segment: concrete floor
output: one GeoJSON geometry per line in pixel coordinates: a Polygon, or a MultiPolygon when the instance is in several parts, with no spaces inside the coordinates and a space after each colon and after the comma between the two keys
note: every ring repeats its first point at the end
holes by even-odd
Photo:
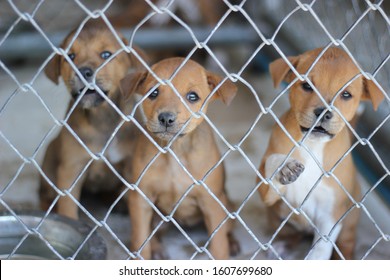
{"type": "MultiPolygon", "coordinates": [[[[46,146],[59,130],[53,129],[44,143],[40,145],[45,136],[55,125],[51,115],[61,119],[67,106],[68,96],[63,85],[57,86],[52,83],[42,74],[38,75],[32,86],[40,98],[31,91],[14,91],[17,87],[14,78],[21,84],[30,83],[40,66],[14,67],[12,79],[6,72],[0,72],[0,194],[1,200],[14,210],[38,208],[38,172],[31,160],[41,163],[46,146]],[[20,155],[24,156],[24,162],[20,155]]],[[[258,249],[258,246],[247,229],[262,242],[267,242],[270,237],[266,230],[267,226],[264,213],[264,208],[256,192],[250,198],[246,198],[255,186],[256,175],[246,160],[238,151],[233,151],[224,161],[227,172],[227,192],[237,208],[246,200],[240,216],[243,223],[237,222],[234,233],[240,243],[242,252],[236,259],[250,259],[258,249]]],[[[208,115],[231,145],[237,144],[248,131],[261,110],[250,91],[241,85],[240,91],[229,108],[219,102],[209,108],[208,115]]],[[[125,212],[113,212],[107,221],[110,231],[103,227],[98,230],[108,244],[108,259],[125,259],[129,257],[123,247],[129,245],[130,220],[125,212]]],[[[369,251],[366,259],[390,259],[390,242],[382,241],[372,247],[381,235],[366,214],[362,214],[358,231],[357,258],[361,258],[369,251]]],[[[266,147],[271,127],[274,122],[271,116],[263,116],[243,143],[241,147],[252,163],[257,168],[266,147]]],[[[171,259],[187,259],[196,251],[178,230],[170,229],[163,239],[163,245],[171,259]]],[[[390,235],[390,210],[375,193],[371,193],[365,204],[376,224],[385,234],[390,235]]],[[[256,90],[264,107],[268,106],[276,95],[268,75],[253,74],[248,79],[256,90]]],[[[97,201],[92,201],[94,217],[100,220],[105,216],[108,206],[103,206],[97,201]]],[[[202,243],[207,239],[205,233],[201,228],[188,230],[188,233],[194,241],[202,243]]],[[[273,109],[278,116],[287,108],[287,97],[282,97],[273,109]]],[[[293,252],[286,258],[301,258],[310,243],[305,243],[299,247],[300,251],[293,252]]],[[[262,260],[268,257],[265,252],[261,252],[254,257],[262,260]]],[[[359,177],[364,191],[369,187],[363,178],[359,177]]],[[[221,151],[226,151],[226,145],[219,139],[221,151]]],[[[0,205],[0,210],[5,207],[0,205]]]]}

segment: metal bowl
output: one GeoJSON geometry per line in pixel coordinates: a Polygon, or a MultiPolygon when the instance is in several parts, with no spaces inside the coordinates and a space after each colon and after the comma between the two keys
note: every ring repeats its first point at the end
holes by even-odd
{"type": "Polygon", "coordinates": [[[92,260],[105,259],[107,254],[107,249],[104,241],[99,234],[95,231],[91,234],[93,228],[82,222],[74,220],[54,214],[50,214],[42,221],[45,213],[39,212],[25,213],[27,212],[16,212],[18,219],[14,216],[7,213],[0,213],[0,259],[69,259],[92,260]]]}

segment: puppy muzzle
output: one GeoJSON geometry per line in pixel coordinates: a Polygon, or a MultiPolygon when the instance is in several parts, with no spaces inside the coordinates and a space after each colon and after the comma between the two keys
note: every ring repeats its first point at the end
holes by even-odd
{"type": "MultiPolygon", "coordinates": [[[[82,95],[81,100],[80,98],[79,104],[82,108],[86,109],[98,106],[104,102],[104,98],[96,89],[92,89],[86,88],[85,84],[81,80],[78,75],[75,75],[72,89],[71,93],[72,97],[76,100],[82,95]]],[[[94,72],[92,68],[88,67],[82,67],[78,69],[80,73],[87,82],[92,82],[93,80],[94,72]]],[[[108,96],[109,92],[97,78],[96,85],[104,95],[108,96]]]]}
{"type": "Polygon", "coordinates": [[[169,141],[175,137],[183,137],[186,133],[186,126],[183,130],[183,124],[177,121],[177,115],[171,112],[163,112],[157,115],[156,120],[147,122],[147,127],[150,132],[158,138],[165,141],[169,141]]]}
{"type": "Polygon", "coordinates": [[[331,140],[335,136],[334,127],[333,123],[335,122],[333,113],[329,111],[323,112],[327,109],[323,107],[318,107],[313,110],[312,119],[309,125],[307,124],[301,124],[300,127],[301,131],[305,134],[310,133],[309,138],[314,139],[331,140]]]}
{"type": "Polygon", "coordinates": [[[319,125],[312,128],[310,127],[305,127],[301,126],[301,131],[304,133],[309,133],[310,131],[311,136],[318,137],[329,137],[330,139],[334,137],[335,135],[331,133],[325,128],[323,126],[319,125]]]}
{"type": "MultiPolygon", "coordinates": [[[[76,91],[72,91],[72,97],[76,100],[84,93],[79,102],[79,105],[85,109],[96,107],[103,103],[105,99],[104,98],[99,92],[93,89],[86,89],[85,87],[76,91]]],[[[108,95],[108,91],[103,91],[103,94],[108,95]]]]}

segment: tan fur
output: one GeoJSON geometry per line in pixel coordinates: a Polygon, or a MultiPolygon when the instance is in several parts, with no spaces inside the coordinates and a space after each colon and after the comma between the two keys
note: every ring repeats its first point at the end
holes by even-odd
{"type": "MultiPolygon", "coordinates": [[[[318,90],[329,105],[337,92],[343,88],[351,93],[353,97],[346,101],[339,95],[333,104],[341,113],[347,121],[351,121],[361,100],[371,100],[375,109],[379,106],[384,97],[382,93],[372,81],[367,80],[361,75],[348,86],[344,88],[345,84],[360,73],[357,67],[343,50],[333,47],[328,49],[315,65],[308,75],[310,80],[318,90]]],[[[298,80],[291,87],[289,96],[291,107],[280,119],[281,123],[296,141],[301,141],[304,135],[300,127],[311,128],[318,118],[312,112],[317,108],[325,106],[315,92],[307,92],[302,87],[303,82],[298,80]]],[[[330,171],[344,155],[351,146],[351,137],[347,127],[337,112],[333,111],[333,116],[329,122],[322,122],[322,126],[335,137],[325,140],[320,135],[312,137],[312,143],[309,139],[304,143],[318,148],[318,143],[323,141],[323,159],[320,163],[325,171],[330,171]]],[[[356,229],[359,215],[355,208],[341,223],[342,227],[336,243],[344,257],[348,259],[352,258],[355,243],[356,229]]],[[[356,201],[360,201],[360,189],[356,177],[356,171],[350,152],[337,166],[333,173],[356,201]]],[[[266,164],[271,155],[279,154],[286,155],[290,152],[294,145],[278,125],[274,125],[269,144],[260,166],[260,171],[265,177],[266,169],[266,164]]],[[[330,187],[334,197],[330,197],[329,202],[334,200],[333,211],[333,218],[337,222],[353,204],[333,177],[323,177],[317,189],[330,187]]],[[[278,194],[267,184],[262,184],[259,189],[260,195],[269,208],[270,224],[274,225],[274,229],[280,225],[282,219],[286,217],[285,207],[278,194]]],[[[275,86],[279,85],[283,80],[289,83],[295,79],[295,75],[283,59],[279,59],[270,64],[270,70],[275,86]]],[[[315,49],[298,56],[287,58],[300,74],[304,75],[323,49],[315,49]]],[[[290,223],[295,223],[305,230],[312,231],[306,219],[300,215],[294,215],[290,223]]],[[[297,148],[291,157],[301,162],[305,160],[297,148]]],[[[290,184],[281,185],[276,178],[275,184],[280,186],[280,192],[285,195],[290,184]]],[[[284,235],[286,227],[278,236],[284,235]]],[[[292,205],[296,208],[301,205],[292,205]]],[[[313,186],[316,182],[310,182],[313,186]]],[[[276,177],[281,176],[279,172],[276,177]]]]}
{"type": "MultiPolygon", "coordinates": [[[[105,190],[113,191],[122,185],[119,180],[102,160],[94,161],[82,176],[78,178],[91,159],[91,157],[65,126],[50,144],[44,158],[42,169],[51,182],[60,190],[70,190],[74,199],[79,200],[82,187],[88,188],[93,192],[105,190]],[[73,188],[69,189],[73,184],[73,188]]],[[[121,96],[119,89],[119,82],[127,73],[129,69],[138,67],[139,63],[135,57],[124,52],[120,53],[97,72],[97,69],[106,61],[101,56],[102,52],[108,51],[113,54],[121,48],[114,36],[104,23],[100,20],[91,20],[86,23],[67,53],[76,55],[73,61],[77,69],[89,68],[96,76],[96,84],[106,94],[108,98],[122,110],[130,107],[121,96]]],[[[95,155],[100,153],[119,123],[121,119],[117,112],[96,92],[86,92],[67,121],[70,128],[95,155]]],[[[69,92],[73,97],[68,108],[68,112],[78,97],[78,91],[86,86],[63,56],[55,55],[46,67],[45,72],[48,78],[58,84],[61,76],[69,92]]],[[[122,164],[120,158],[129,154],[132,147],[132,125],[126,124],[120,130],[107,150],[105,155],[120,172],[122,164]]],[[[67,195],[59,199],[55,206],[58,213],[73,218],[78,218],[78,207],[67,195]]],[[[43,177],[41,177],[40,196],[42,210],[47,209],[58,194],[43,177]]],[[[65,39],[61,46],[65,50],[72,41],[76,31],[72,31],[65,39]]],[[[86,78],[87,82],[93,82],[93,76],[86,78]]],[[[127,44],[126,40],[122,38],[123,42],[127,44]]],[[[143,57],[142,51],[137,49],[143,57]]]]}
{"type": "MultiPolygon", "coordinates": [[[[139,133],[136,142],[135,152],[132,160],[128,162],[126,168],[131,169],[129,182],[134,183],[140,180],[139,187],[140,191],[150,199],[164,215],[169,215],[175,206],[193,182],[173,156],[169,153],[161,154],[155,159],[158,150],[155,146],[143,133],[139,133]],[[140,178],[141,174],[148,165],[146,173],[140,178]],[[154,158],[153,164],[149,165],[154,158]]],[[[211,129],[202,119],[193,118],[188,125],[175,140],[170,147],[195,180],[203,180],[207,173],[216,165],[220,158],[220,154],[211,129]]],[[[165,147],[180,130],[185,122],[192,117],[190,113],[168,85],[159,85],[159,95],[154,99],[146,98],[142,104],[144,125],[147,131],[161,147],[165,147]],[[169,128],[159,122],[159,116],[167,111],[171,113],[177,118],[169,128]]],[[[183,225],[191,226],[203,221],[210,236],[227,215],[220,206],[210,195],[203,186],[195,186],[183,200],[173,216],[176,221],[183,225]]],[[[180,70],[171,82],[194,113],[199,111],[208,96],[221,81],[221,77],[209,72],[193,61],[189,60],[180,70]],[[200,98],[197,102],[191,103],[186,100],[187,92],[196,92],[200,98]]],[[[152,229],[152,218],[154,211],[143,197],[136,191],[130,191],[128,202],[132,225],[131,250],[138,251],[150,234],[152,229]]],[[[127,97],[134,92],[145,95],[158,83],[149,72],[141,72],[128,75],[123,81],[122,90],[127,97]]],[[[229,255],[229,234],[231,227],[229,220],[218,231],[212,239],[208,248],[215,259],[227,259],[229,255]]],[[[207,177],[204,181],[216,197],[229,209],[229,203],[224,186],[224,168],[221,163],[207,177]]],[[[152,69],[160,79],[169,79],[184,60],[180,58],[170,58],[153,65],[152,69]]],[[[219,98],[227,104],[234,98],[237,89],[233,83],[226,81],[218,90],[212,99],[219,98]]],[[[161,247],[149,243],[141,251],[142,258],[149,259],[160,254],[157,250],[161,247]]],[[[207,111],[207,103],[203,110],[207,111]]]]}

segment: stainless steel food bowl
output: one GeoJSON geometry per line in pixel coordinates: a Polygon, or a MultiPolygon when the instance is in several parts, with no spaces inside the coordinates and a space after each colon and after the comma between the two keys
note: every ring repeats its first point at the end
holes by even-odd
{"type": "Polygon", "coordinates": [[[51,214],[42,221],[45,213],[37,212],[28,213],[24,212],[18,212],[16,217],[6,213],[0,213],[0,259],[65,259],[72,258],[86,260],[106,259],[107,249],[104,241],[96,231],[90,235],[92,228],[84,223],[60,216],[55,214],[51,214]]]}

